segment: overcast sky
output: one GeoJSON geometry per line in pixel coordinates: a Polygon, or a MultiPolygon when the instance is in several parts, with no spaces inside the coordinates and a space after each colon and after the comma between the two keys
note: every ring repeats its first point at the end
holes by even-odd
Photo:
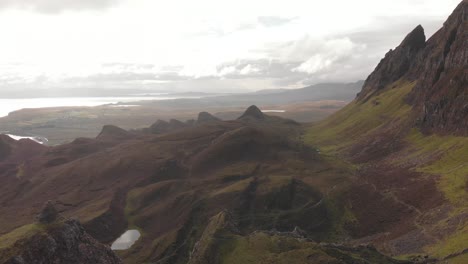
{"type": "Polygon", "coordinates": [[[366,78],[386,52],[400,43],[407,33],[419,24],[423,24],[427,37],[433,34],[461,0],[297,0],[280,1],[262,0],[173,0],[169,1],[135,0],[0,0],[0,90],[59,88],[144,88],[169,91],[187,91],[230,92],[277,88],[294,88],[322,82],[350,82],[366,78]]]}

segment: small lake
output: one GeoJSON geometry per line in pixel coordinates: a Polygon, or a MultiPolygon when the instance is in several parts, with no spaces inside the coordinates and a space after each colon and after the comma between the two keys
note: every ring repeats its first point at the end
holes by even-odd
{"type": "Polygon", "coordinates": [[[126,250],[130,248],[140,237],[141,235],[139,231],[137,230],[127,230],[125,233],[120,236],[117,240],[112,243],[111,248],[113,250],[126,250]]]}

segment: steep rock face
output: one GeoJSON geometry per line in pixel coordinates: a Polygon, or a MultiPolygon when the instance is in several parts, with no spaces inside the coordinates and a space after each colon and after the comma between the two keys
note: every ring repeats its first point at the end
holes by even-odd
{"type": "Polygon", "coordinates": [[[418,53],[418,52],[424,48],[426,39],[423,28],[420,24],[411,32],[395,50],[390,50],[381,61],[376,68],[373,73],[369,76],[365,82],[362,90],[358,97],[359,100],[363,100],[371,95],[375,92],[381,90],[390,84],[396,81],[406,74],[418,53]]]}
{"type": "Polygon", "coordinates": [[[460,135],[468,135],[468,0],[463,0],[437,33],[427,41],[426,47],[419,56],[418,61],[411,73],[419,76],[418,83],[412,92],[409,97],[409,102],[417,106],[418,116],[418,125],[423,131],[430,132],[450,133],[460,135]]]}
{"type": "Polygon", "coordinates": [[[463,0],[444,24],[444,26],[425,43],[424,29],[420,26],[414,29],[396,49],[386,54],[373,73],[369,76],[357,98],[358,102],[365,102],[374,94],[382,90],[389,85],[402,78],[411,81],[416,80],[417,84],[407,98],[407,102],[414,107],[415,123],[423,132],[432,133],[462,135],[468,135],[468,19],[468,0],[463,0]]]}

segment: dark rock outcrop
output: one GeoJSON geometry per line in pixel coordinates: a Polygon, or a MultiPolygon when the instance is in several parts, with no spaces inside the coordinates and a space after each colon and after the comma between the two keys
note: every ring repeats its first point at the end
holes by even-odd
{"type": "Polygon", "coordinates": [[[44,207],[41,212],[37,217],[37,221],[42,224],[49,224],[57,220],[58,216],[59,216],[58,212],[55,207],[51,201],[48,201],[44,207]]]}
{"type": "Polygon", "coordinates": [[[197,119],[196,124],[201,124],[205,123],[212,122],[220,121],[220,119],[207,112],[200,112],[197,119]]]}
{"type": "Polygon", "coordinates": [[[237,119],[239,120],[264,120],[266,117],[258,107],[254,105],[252,105],[246,110],[242,116],[237,119]]]}

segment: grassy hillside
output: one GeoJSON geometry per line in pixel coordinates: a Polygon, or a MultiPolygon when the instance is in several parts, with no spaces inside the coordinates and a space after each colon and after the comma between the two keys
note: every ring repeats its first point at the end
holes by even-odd
{"type": "MultiPolygon", "coordinates": [[[[421,246],[416,253],[427,254],[441,259],[449,257],[450,263],[464,263],[466,252],[468,241],[468,137],[445,136],[433,134],[422,134],[415,126],[414,109],[405,102],[405,98],[417,83],[400,80],[388,86],[366,101],[355,101],[325,120],[308,128],[305,137],[307,143],[320,149],[325,155],[344,158],[358,168],[358,178],[367,182],[379,192],[417,210],[416,218],[412,220],[413,229],[427,237],[428,245],[421,246]],[[423,193],[428,187],[429,182],[434,182],[436,188],[443,196],[431,207],[420,207],[417,200],[422,198],[412,198],[409,189],[423,193]],[[407,179],[402,179],[403,175],[414,175],[407,179]],[[394,174],[387,174],[389,170],[399,171],[394,174]]],[[[392,243],[391,240],[380,245],[384,248],[386,243],[392,243]]],[[[399,239],[393,239],[398,243],[399,239]]]]}

